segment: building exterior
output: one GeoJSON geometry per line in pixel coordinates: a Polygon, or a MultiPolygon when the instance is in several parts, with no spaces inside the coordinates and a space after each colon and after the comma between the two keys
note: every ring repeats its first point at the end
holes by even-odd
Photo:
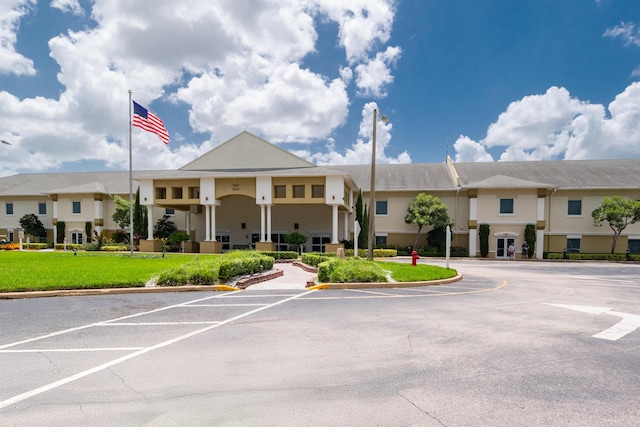
{"type": "MultiPolygon", "coordinates": [[[[316,166],[247,132],[243,132],[178,170],[135,171],[133,186],[140,189],[140,202],[148,208],[150,236],[156,221],[166,214],[191,237],[186,251],[214,253],[241,248],[288,250],[284,235],[296,231],[309,236],[305,251],[335,251],[343,240],[353,240],[355,202],[360,189],[366,204],[370,185],[370,165],[316,166]]],[[[420,192],[431,194],[442,199],[454,221],[452,245],[468,249],[470,256],[479,256],[479,225],[490,225],[489,257],[507,258],[506,248],[513,242],[519,249],[524,241],[524,228],[531,223],[536,229],[536,257],[541,259],[544,251],[610,252],[612,233],[608,227],[594,227],[590,214],[606,196],[618,195],[638,200],[640,196],[640,160],[546,161],[530,162],[454,163],[448,158],[440,164],[377,165],[375,181],[376,195],[376,245],[413,246],[417,227],[403,223],[408,204],[420,192]]],[[[26,214],[35,213],[45,226],[49,242],[65,240],[70,243],[84,243],[90,239],[86,231],[113,233],[118,228],[111,218],[115,210],[114,195],[129,198],[129,172],[20,174],[0,179],[0,235],[13,242],[18,239],[19,219],[26,214]],[[63,222],[65,236],[58,236],[56,224],[63,222]]],[[[633,224],[623,232],[615,251],[640,253],[640,224],[633,224]]],[[[140,242],[141,251],[160,251],[160,243],[151,239],[140,242]]]]}

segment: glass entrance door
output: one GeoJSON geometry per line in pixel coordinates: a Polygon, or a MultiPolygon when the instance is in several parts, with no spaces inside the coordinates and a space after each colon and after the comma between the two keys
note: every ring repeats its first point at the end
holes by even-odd
{"type": "Polygon", "coordinates": [[[508,258],[508,249],[509,245],[513,244],[515,248],[515,238],[509,237],[499,237],[496,241],[496,258],[508,258]]]}

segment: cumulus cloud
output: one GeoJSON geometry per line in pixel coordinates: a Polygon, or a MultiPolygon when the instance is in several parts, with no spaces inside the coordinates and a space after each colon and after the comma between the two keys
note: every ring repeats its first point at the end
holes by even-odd
{"type": "MultiPolygon", "coordinates": [[[[377,108],[377,104],[373,101],[364,105],[362,112],[362,119],[359,130],[359,137],[356,142],[342,154],[337,151],[333,140],[329,140],[325,153],[320,153],[312,154],[307,151],[300,151],[298,154],[319,165],[362,164],[371,164],[372,150],[373,126],[373,110],[377,108]]],[[[411,156],[405,151],[400,154],[396,157],[389,156],[386,152],[390,145],[391,137],[391,131],[393,126],[391,122],[384,123],[380,114],[377,115],[376,139],[376,161],[379,163],[390,163],[394,164],[405,163],[411,163],[411,156]]]]}
{"type": "Polygon", "coordinates": [[[19,27],[19,23],[21,19],[35,8],[37,0],[5,0],[0,3],[0,73],[5,73],[19,75],[34,75],[36,72],[34,65],[33,60],[24,56],[16,51],[16,46],[17,38],[16,33],[19,27]]]}
{"type": "Polygon", "coordinates": [[[64,12],[68,12],[74,15],[79,16],[84,16],[84,10],[79,3],[78,0],[51,0],[50,6],[55,9],[58,9],[64,12]]]}
{"type": "Polygon", "coordinates": [[[460,136],[454,146],[456,150],[456,161],[489,161],[488,151],[497,151],[500,160],[540,160],[618,158],[640,157],[640,81],[630,85],[611,102],[606,109],[602,104],[593,104],[573,98],[565,88],[550,87],[545,94],[528,96],[510,104],[505,112],[500,115],[495,123],[491,124],[484,139],[475,141],[465,136],[460,136]]]}
{"type": "MultiPolygon", "coordinates": [[[[39,97],[20,99],[10,92],[0,92],[0,136],[14,143],[0,161],[0,174],[5,175],[22,170],[46,170],[77,161],[103,162],[110,168],[126,168],[128,161],[127,92],[131,88],[135,100],[153,110],[160,103],[188,108],[190,131],[204,134],[197,140],[183,141],[168,125],[172,140],[168,147],[158,144],[156,136],[135,132],[134,168],[176,168],[243,130],[249,130],[274,142],[312,142],[326,139],[347,121],[350,105],[349,84],[383,97],[385,86],[393,81],[390,69],[400,55],[399,48],[386,49],[384,45],[390,38],[395,12],[393,0],[289,0],[284,8],[280,0],[254,0],[249,8],[235,0],[219,0],[215,2],[155,0],[97,0],[85,11],[78,0],[51,0],[48,6],[76,16],[90,13],[92,26],[79,31],[70,30],[48,40],[50,56],[58,65],[57,79],[63,88],[57,99],[39,97]],[[317,23],[335,22],[339,29],[336,37],[344,52],[344,61],[336,71],[340,77],[332,79],[302,65],[306,56],[316,54],[317,23]],[[38,127],[28,120],[38,113],[38,127]]],[[[36,6],[36,0],[11,0],[0,3],[0,72],[35,75],[34,62],[15,51],[20,21],[36,6]]],[[[171,123],[171,117],[164,116],[165,123],[171,123]]]]}

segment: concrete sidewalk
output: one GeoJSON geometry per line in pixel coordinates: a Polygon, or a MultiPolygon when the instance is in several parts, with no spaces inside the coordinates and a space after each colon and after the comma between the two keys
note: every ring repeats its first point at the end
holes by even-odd
{"type": "Polygon", "coordinates": [[[286,263],[276,263],[273,268],[275,269],[283,271],[283,275],[273,279],[248,286],[245,290],[266,290],[289,289],[305,289],[307,282],[316,278],[317,273],[305,271],[303,268],[296,266],[288,262],[286,263]]]}

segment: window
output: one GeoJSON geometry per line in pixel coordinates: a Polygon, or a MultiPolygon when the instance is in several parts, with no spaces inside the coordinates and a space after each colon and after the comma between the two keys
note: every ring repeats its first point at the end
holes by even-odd
{"type": "Polygon", "coordinates": [[[286,186],[284,185],[275,185],[274,188],[274,198],[285,198],[286,196],[286,186]]]}
{"type": "Polygon", "coordinates": [[[388,202],[386,201],[376,201],[376,215],[387,215],[388,213],[388,202]]]}
{"type": "Polygon", "coordinates": [[[189,197],[191,199],[199,199],[200,195],[200,191],[199,187],[188,187],[189,197]]]}
{"type": "Polygon", "coordinates": [[[582,201],[580,200],[569,200],[568,203],[568,209],[567,214],[573,216],[578,216],[582,215],[581,209],[582,205],[582,201]]]}
{"type": "Polygon", "coordinates": [[[47,214],[46,203],[39,203],[38,207],[38,211],[39,215],[45,215],[47,214]]]}
{"type": "Polygon", "coordinates": [[[182,187],[172,187],[171,191],[172,197],[172,199],[178,200],[183,198],[183,191],[182,187]]]}
{"type": "Polygon", "coordinates": [[[514,212],[514,201],[511,197],[510,199],[500,199],[500,214],[513,214],[514,212]]]}
{"type": "Polygon", "coordinates": [[[628,245],[629,253],[632,254],[640,254],[640,239],[631,239],[631,237],[628,241],[628,245]]]}
{"type": "Polygon", "coordinates": [[[296,198],[304,198],[305,196],[305,186],[303,185],[293,185],[293,197],[296,198]]]}
{"type": "Polygon", "coordinates": [[[312,198],[324,198],[325,196],[325,186],[323,185],[312,185],[312,198]]]}
{"type": "Polygon", "coordinates": [[[167,215],[171,216],[175,215],[175,211],[174,209],[166,208],[165,211],[165,215],[167,215]]]}
{"type": "Polygon", "coordinates": [[[325,251],[325,245],[330,243],[331,239],[329,236],[323,235],[315,235],[317,236],[312,236],[312,252],[320,252],[324,253],[325,251]]]}
{"type": "Polygon", "coordinates": [[[72,202],[72,213],[75,214],[81,214],[81,202],[77,201],[73,201],[75,202],[72,202]]]}
{"type": "Polygon", "coordinates": [[[13,215],[14,212],[13,207],[13,203],[6,203],[6,214],[9,215],[13,215]]]}
{"type": "Polygon", "coordinates": [[[81,232],[71,232],[71,239],[73,244],[83,244],[83,233],[81,232]]]}
{"type": "Polygon", "coordinates": [[[566,246],[567,253],[579,253],[581,248],[581,238],[569,237],[567,239],[567,248],[566,246]]]}
{"type": "Polygon", "coordinates": [[[155,198],[158,199],[166,199],[166,195],[167,195],[165,187],[156,187],[155,190],[155,198]]]}
{"type": "Polygon", "coordinates": [[[387,245],[387,235],[381,236],[376,235],[375,238],[375,246],[383,246],[387,245]]]}

